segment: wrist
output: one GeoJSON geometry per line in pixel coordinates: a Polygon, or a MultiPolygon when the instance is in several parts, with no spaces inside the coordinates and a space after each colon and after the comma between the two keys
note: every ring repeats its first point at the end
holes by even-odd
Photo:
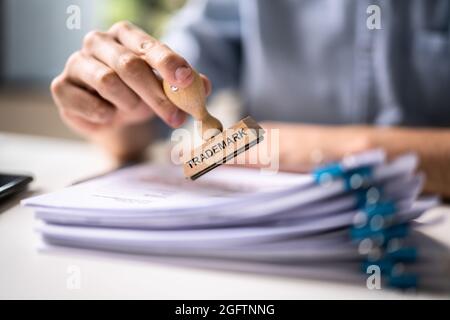
{"type": "Polygon", "coordinates": [[[101,130],[90,137],[90,140],[101,147],[113,158],[115,162],[122,163],[135,160],[141,160],[145,158],[145,151],[152,139],[152,132],[151,127],[147,122],[142,124],[138,124],[121,127],[109,128],[106,130],[101,130]]]}

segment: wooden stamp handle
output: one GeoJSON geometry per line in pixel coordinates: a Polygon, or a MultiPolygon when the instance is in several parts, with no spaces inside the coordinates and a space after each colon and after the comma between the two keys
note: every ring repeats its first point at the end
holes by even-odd
{"type": "Polygon", "coordinates": [[[163,88],[166,95],[172,103],[190,115],[201,124],[201,132],[203,140],[207,140],[222,132],[223,128],[221,122],[210,114],[206,108],[206,101],[205,90],[202,79],[197,72],[194,71],[194,79],[191,85],[186,88],[179,88],[172,86],[163,79],[163,88]]]}

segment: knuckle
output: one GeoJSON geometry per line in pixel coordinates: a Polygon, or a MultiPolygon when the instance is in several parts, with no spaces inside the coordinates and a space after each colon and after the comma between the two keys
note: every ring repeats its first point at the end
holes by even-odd
{"type": "Polygon", "coordinates": [[[162,53],[157,57],[157,63],[160,67],[165,68],[173,68],[183,63],[179,56],[173,52],[169,50],[164,49],[162,53]]]}
{"type": "Polygon", "coordinates": [[[104,38],[105,34],[102,32],[95,30],[89,32],[84,36],[83,41],[83,47],[87,47],[87,48],[91,47],[100,39],[104,38]]]}
{"type": "Polygon", "coordinates": [[[99,91],[112,90],[116,89],[119,84],[119,79],[115,72],[112,70],[102,70],[97,72],[96,76],[96,80],[95,80],[99,91]]]}
{"type": "Polygon", "coordinates": [[[53,95],[58,96],[61,94],[62,89],[64,85],[64,80],[63,76],[60,75],[53,79],[50,85],[50,89],[53,95]]]}
{"type": "Polygon", "coordinates": [[[66,64],[66,68],[70,68],[70,67],[78,62],[81,56],[81,52],[79,51],[75,51],[77,52],[72,53],[67,60],[66,64]]]}
{"type": "Polygon", "coordinates": [[[152,51],[158,44],[156,43],[158,42],[153,39],[144,39],[140,44],[139,49],[141,54],[145,54],[150,51],[152,51]]]}
{"type": "Polygon", "coordinates": [[[137,75],[143,69],[143,65],[144,61],[137,56],[131,53],[127,53],[120,55],[120,56],[118,60],[118,69],[127,74],[133,76],[137,75]]]}
{"type": "Polygon", "coordinates": [[[111,32],[116,32],[122,30],[126,30],[130,28],[131,24],[131,23],[125,20],[126,21],[120,21],[113,24],[109,30],[111,32]]]}

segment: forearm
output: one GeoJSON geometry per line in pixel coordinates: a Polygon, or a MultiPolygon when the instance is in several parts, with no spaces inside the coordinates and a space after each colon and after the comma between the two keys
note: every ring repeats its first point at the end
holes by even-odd
{"type": "Polygon", "coordinates": [[[427,129],[405,128],[381,128],[363,127],[359,129],[368,139],[373,147],[381,147],[386,150],[389,156],[394,156],[406,152],[415,152],[420,158],[420,170],[426,174],[426,183],[424,191],[436,193],[440,194],[446,198],[450,198],[450,130],[446,129],[427,129]]]}
{"type": "Polygon", "coordinates": [[[275,129],[279,133],[278,146],[275,150],[279,150],[278,155],[281,170],[306,172],[318,165],[331,161],[336,161],[348,154],[355,153],[375,148],[383,148],[390,158],[406,152],[415,152],[420,158],[420,170],[424,172],[427,178],[424,191],[440,194],[446,198],[450,198],[450,129],[427,129],[388,127],[384,128],[371,126],[324,126],[269,122],[261,125],[268,130],[266,143],[272,144],[270,130],[275,129]]]}

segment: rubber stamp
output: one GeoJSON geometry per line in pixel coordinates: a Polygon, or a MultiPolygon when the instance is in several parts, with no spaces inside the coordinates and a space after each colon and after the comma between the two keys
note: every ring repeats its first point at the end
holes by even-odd
{"type": "Polygon", "coordinates": [[[172,86],[163,80],[163,89],[169,100],[181,109],[192,116],[200,126],[199,131],[202,134],[203,144],[195,148],[187,155],[183,155],[184,162],[183,167],[184,175],[188,178],[194,180],[215,168],[229,161],[258,143],[264,139],[264,130],[258,125],[256,121],[249,117],[243,119],[229,128],[224,130],[220,121],[209,113],[206,107],[206,97],[203,82],[198,73],[194,72],[194,79],[191,85],[186,88],[179,88],[172,86]]]}

